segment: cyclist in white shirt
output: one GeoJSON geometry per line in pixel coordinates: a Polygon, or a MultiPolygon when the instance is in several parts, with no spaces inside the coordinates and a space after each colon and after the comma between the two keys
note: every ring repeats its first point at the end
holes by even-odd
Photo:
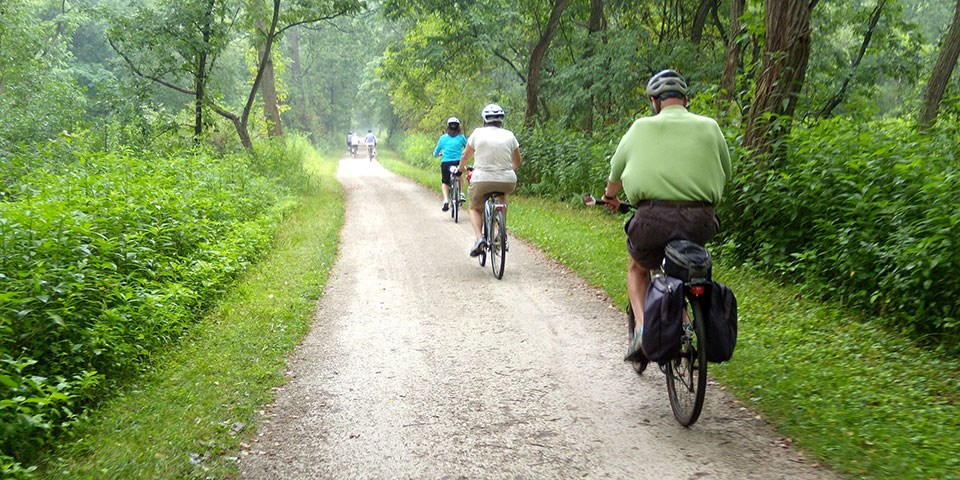
{"type": "Polygon", "coordinates": [[[368,148],[368,156],[374,156],[375,149],[377,142],[372,130],[368,130],[368,132],[365,138],[365,142],[368,148]]]}
{"type": "Polygon", "coordinates": [[[466,171],[467,163],[475,156],[469,191],[470,203],[469,209],[472,223],[477,238],[470,254],[473,258],[481,254],[484,244],[482,233],[483,207],[486,195],[491,192],[502,192],[502,203],[507,203],[507,194],[513,193],[516,189],[517,177],[515,172],[522,160],[517,139],[512,131],[502,128],[505,113],[498,104],[488,104],[482,111],[483,126],[474,130],[468,140],[460,160],[459,171],[466,171]]]}

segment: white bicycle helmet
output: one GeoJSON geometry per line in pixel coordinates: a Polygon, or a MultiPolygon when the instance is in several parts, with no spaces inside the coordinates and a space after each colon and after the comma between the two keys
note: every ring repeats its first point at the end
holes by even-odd
{"type": "Polygon", "coordinates": [[[484,107],[481,114],[482,118],[485,123],[494,121],[498,121],[502,122],[505,115],[503,109],[499,105],[491,103],[484,107]]]}
{"type": "Polygon", "coordinates": [[[461,123],[459,119],[456,117],[451,117],[447,119],[447,124],[448,126],[452,124],[458,125],[461,123]]]}
{"type": "Polygon", "coordinates": [[[677,93],[685,97],[687,96],[687,84],[681,75],[677,72],[668,68],[652,76],[648,82],[645,93],[646,97],[658,97],[663,94],[671,92],[677,93]]]}

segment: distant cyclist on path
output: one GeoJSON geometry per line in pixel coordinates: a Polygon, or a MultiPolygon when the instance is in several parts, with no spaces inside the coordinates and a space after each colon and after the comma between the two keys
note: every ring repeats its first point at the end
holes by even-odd
{"type": "MultiPolygon", "coordinates": [[[[442,211],[446,212],[449,208],[450,198],[450,167],[458,166],[464,149],[468,143],[461,131],[460,122],[457,117],[450,117],[447,121],[447,125],[446,132],[440,137],[433,153],[434,157],[440,156],[440,164],[443,198],[442,211]]],[[[455,201],[461,200],[459,199],[452,199],[455,201]]]]}
{"type": "Polygon", "coordinates": [[[372,130],[368,130],[368,132],[365,138],[365,142],[368,148],[368,157],[371,161],[375,155],[375,150],[377,142],[372,130]]]}
{"type": "Polygon", "coordinates": [[[730,154],[724,137],[716,120],[691,113],[686,109],[689,103],[686,81],[674,70],[664,70],[653,76],[648,82],[645,93],[651,104],[653,116],[637,119],[622,138],[611,160],[611,170],[603,197],[609,210],[616,212],[620,205],[617,195],[622,188],[628,201],[637,207],[632,218],[626,224],[628,260],[627,279],[628,294],[636,321],[635,339],[628,348],[625,361],[647,362],[640,348],[645,295],[649,284],[649,271],[659,267],[663,259],[665,245],[673,239],[685,239],[702,245],[717,233],[720,226],[713,207],[721,200],[724,186],[732,177],[730,154]]]}

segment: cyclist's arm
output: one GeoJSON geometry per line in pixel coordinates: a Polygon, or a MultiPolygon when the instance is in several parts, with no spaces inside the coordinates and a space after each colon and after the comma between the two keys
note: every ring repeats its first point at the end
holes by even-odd
{"type": "Polygon", "coordinates": [[[461,156],[460,162],[457,169],[461,172],[467,171],[467,164],[472,158],[475,152],[474,148],[468,144],[464,149],[461,156]]]}
{"type": "Polygon", "coordinates": [[[512,166],[513,170],[517,170],[521,163],[522,159],[519,147],[518,147],[513,150],[512,157],[512,166]]]}

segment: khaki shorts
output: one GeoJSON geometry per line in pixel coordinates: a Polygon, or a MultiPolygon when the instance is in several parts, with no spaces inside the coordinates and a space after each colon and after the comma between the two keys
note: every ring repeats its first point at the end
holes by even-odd
{"type": "Polygon", "coordinates": [[[471,182],[469,185],[469,195],[471,208],[482,210],[485,197],[488,193],[497,192],[505,194],[509,194],[514,192],[516,188],[516,182],[471,182]]]}
{"type": "Polygon", "coordinates": [[[650,269],[660,268],[664,255],[664,246],[672,240],[681,239],[688,240],[703,245],[719,231],[719,223],[713,206],[705,202],[666,202],[653,200],[640,202],[634,214],[625,226],[627,237],[627,249],[632,258],[643,267],[650,269]]]}

